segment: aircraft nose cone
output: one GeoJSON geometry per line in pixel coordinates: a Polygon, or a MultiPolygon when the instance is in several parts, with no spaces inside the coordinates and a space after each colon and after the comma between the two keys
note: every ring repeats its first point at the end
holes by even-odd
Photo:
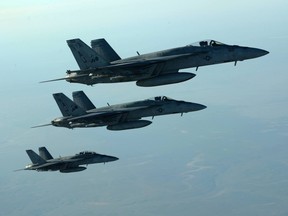
{"type": "Polygon", "coordinates": [[[258,57],[259,57],[269,54],[269,52],[265,50],[261,49],[255,49],[254,53],[255,51],[255,56],[258,57]]]}
{"type": "Polygon", "coordinates": [[[200,104],[196,104],[195,109],[196,107],[197,112],[198,110],[202,110],[206,108],[207,108],[207,106],[200,104]]]}
{"type": "Polygon", "coordinates": [[[204,110],[202,109],[208,108],[204,105],[195,103],[187,103],[187,110],[188,112],[195,111],[204,110]]]}
{"type": "Polygon", "coordinates": [[[257,58],[268,54],[269,52],[265,50],[257,48],[256,48],[247,47],[243,49],[242,54],[242,56],[240,53],[240,57],[241,55],[243,60],[248,59],[257,58]]]}
{"type": "Polygon", "coordinates": [[[111,162],[114,161],[119,160],[119,158],[112,156],[111,155],[109,159],[111,162]]]}

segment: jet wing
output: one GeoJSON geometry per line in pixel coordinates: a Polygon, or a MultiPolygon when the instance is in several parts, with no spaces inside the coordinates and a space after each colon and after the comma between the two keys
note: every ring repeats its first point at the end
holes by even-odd
{"type": "Polygon", "coordinates": [[[183,54],[167,56],[164,56],[144,59],[139,59],[127,61],[121,61],[117,64],[116,62],[106,66],[89,69],[85,70],[81,70],[69,71],[69,74],[75,73],[75,75],[69,75],[65,77],[56,79],[49,80],[40,82],[41,83],[57,81],[63,80],[70,81],[78,79],[90,77],[93,79],[93,77],[97,78],[103,76],[103,77],[110,76],[135,76],[135,70],[141,71],[141,74],[150,74],[154,71],[158,64],[164,64],[168,61],[186,57],[197,56],[208,52],[202,51],[204,52],[199,52],[183,54]]]}
{"type": "Polygon", "coordinates": [[[199,52],[195,53],[191,53],[175,55],[159,57],[144,59],[140,59],[138,60],[112,64],[107,66],[101,67],[99,69],[111,68],[115,68],[119,67],[129,69],[127,68],[134,67],[139,67],[146,66],[151,64],[155,64],[165,62],[167,61],[185,57],[195,56],[197,55],[207,53],[205,52],[199,52]]]}
{"type": "MultiPolygon", "coordinates": [[[[87,75],[94,77],[101,76],[131,76],[136,75],[136,71],[139,76],[141,73],[146,74],[148,73],[153,74],[154,70],[160,70],[158,73],[162,74],[161,73],[161,69],[165,65],[167,61],[172,60],[193,56],[198,56],[198,55],[206,53],[207,52],[199,52],[195,53],[190,53],[177,55],[165,56],[143,59],[137,59],[124,62],[124,61],[116,63],[116,62],[109,65],[92,69],[87,70],[87,75]]],[[[175,73],[179,71],[171,71],[171,73],[175,73]]]]}
{"type": "Polygon", "coordinates": [[[145,73],[150,74],[152,69],[153,71],[157,65],[160,64],[165,64],[166,61],[187,57],[194,56],[205,53],[207,52],[199,52],[197,53],[192,53],[175,55],[159,57],[144,59],[131,60],[126,62],[115,63],[110,65],[85,70],[85,71],[81,70],[71,71],[72,74],[72,72],[79,73],[81,72],[81,74],[65,78],[62,78],[67,80],[80,77],[89,76],[101,76],[120,75],[126,76],[133,75],[135,74],[134,70],[141,70],[141,73],[145,73]]]}
{"type": "Polygon", "coordinates": [[[33,166],[33,169],[36,169],[47,168],[51,166],[58,165],[67,164],[75,162],[82,160],[83,159],[80,158],[76,159],[69,159],[61,160],[53,162],[50,162],[36,166],[33,166]]]}
{"type": "Polygon", "coordinates": [[[46,168],[51,166],[60,164],[62,164],[58,162],[54,162],[52,163],[45,163],[37,166],[37,165],[32,167],[26,168],[24,169],[32,169],[30,168],[37,169],[46,168]]]}
{"type": "Polygon", "coordinates": [[[94,119],[97,120],[95,119],[101,120],[103,118],[107,117],[111,117],[115,115],[119,115],[124,113],[122,112],[118,112],[110,111],[108,112],[99,112],[91,113],[75,117],[70,118],[69,120],[72,121],[76,121],[81,120],[85,121],[90,119],[94,119]]]}
{"type": "Polygon", "coordinates": [[[137,106],[139,107],[120,108],[113,110],[106,111],[96,112],[89,113],[81,116],[73,117],[69,119],[72,122],[85,122],[89,120],[93,120],[101,122],[104,120],[108,122],[110,117],[111,119],[111,121],[119,121],[121,117],[121,116],[125,115],[129,112],[134,110],[138,110],[148,108],[152,106],[137,106]]]}

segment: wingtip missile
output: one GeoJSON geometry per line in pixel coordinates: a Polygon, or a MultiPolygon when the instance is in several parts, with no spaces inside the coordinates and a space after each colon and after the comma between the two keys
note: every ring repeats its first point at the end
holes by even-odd
{"type": "Polygon", "coordinates": [[[23,168],[21,169],[13,170],[13,172],[16,172],[25,170],[27,169],[23,168]]]}
{"type": "Polygon", "coordinates": [[[51,123],[47,124],[45,124],[41,125],[33,126],[30,128],[36,128],[40,127],[51,126],[53,124],[51,123]]]}
{"type": "Polygon", "coordinates": [[[54,79],[42,81],[38,82],[40,83],[44,83],[57,81],[66,80],[68,82],[73,82],[73,80],[80,78],[86,77],[88,76],[92,76],[89,74],[81,74],[67,73],[70,74],[65,77],[54,79]]]}
{"type": "Polygon", "coordinates": [[[53,79],[49,80],[41,81],[38,83],[43,83],[52,82],[56,81],[67,80],[67,77],[63,78],[53,79]]]}

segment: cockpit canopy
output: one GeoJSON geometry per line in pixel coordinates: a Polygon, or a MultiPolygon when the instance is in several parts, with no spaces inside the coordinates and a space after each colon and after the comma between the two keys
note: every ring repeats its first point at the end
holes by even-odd
{"type": "Polygon", "coordinates": [[[89,151],[83,151],[77,154],[78,155],[93,155],[97,153],[90,151],[89,151]]]}
{"type": "Polygon", "coordinates": [[[205,47],[210,46],[219,46],[224,45],[226,44],[213,40],[212,40],[208,39],[210,40],[205,40],[193,43],[188,45],[189,46],[205,47]]]}
{"type": "Polygon", "coordinates": [[[159,101],[171,101],[174,99],[164,96],[157,96],[152,98],[148,99],[150,100],[159,101]]]}

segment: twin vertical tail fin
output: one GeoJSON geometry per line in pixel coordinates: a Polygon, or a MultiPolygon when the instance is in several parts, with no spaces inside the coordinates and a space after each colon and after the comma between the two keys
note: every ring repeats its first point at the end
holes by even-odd
{"type": "Polygon", "coordinates": [[[44,159],[44,160],[48,160],[53,159],[52,155],[50,154],[48,150],[44,147],[39,147],[39,153],[40,157],[44,159]]]}
{"type": "Polygon", "coordinates": [[[82,107],[81,107],[74,102],[65,95],[62,93],[54,93],[53,96],[61,112],[64,117],[67,116],[79,116],[87,113],[86,112],[82,107]]]}
{"type": "Polygon", "coordinates": [[[110,63],[98,54],[90,47],[81,40],[79,39],[70,39],[72,40],[67,40],[67,43],[74,56],[75,60],[77,61],[78,65],[81,70],[91,69],[99,67],[108,65],[110,63]]]}
{"type": "Polygon", "coordinates": [[[91,41],[91,46],[93,50],[95,50],[96,53],[104,58],[106,61],[111,62],[122,59],[120,57],[108,43],[104,38],[100,38],[102,39],[96,39],[91,41]]]}
{"type": "Polygon", "coordinates": [[[77,91],[72,93],[73,99],[73,100],[78,106],[82,108],[86,111],[89,110],[97,108],[94,105],[83,91],[77,91]]]}
{"type": "Polygon", "coordinates": [[[27,153],[33,164],[41,164],[46,163],[46,161],[32,150],[26,150],[27,153]]]}

